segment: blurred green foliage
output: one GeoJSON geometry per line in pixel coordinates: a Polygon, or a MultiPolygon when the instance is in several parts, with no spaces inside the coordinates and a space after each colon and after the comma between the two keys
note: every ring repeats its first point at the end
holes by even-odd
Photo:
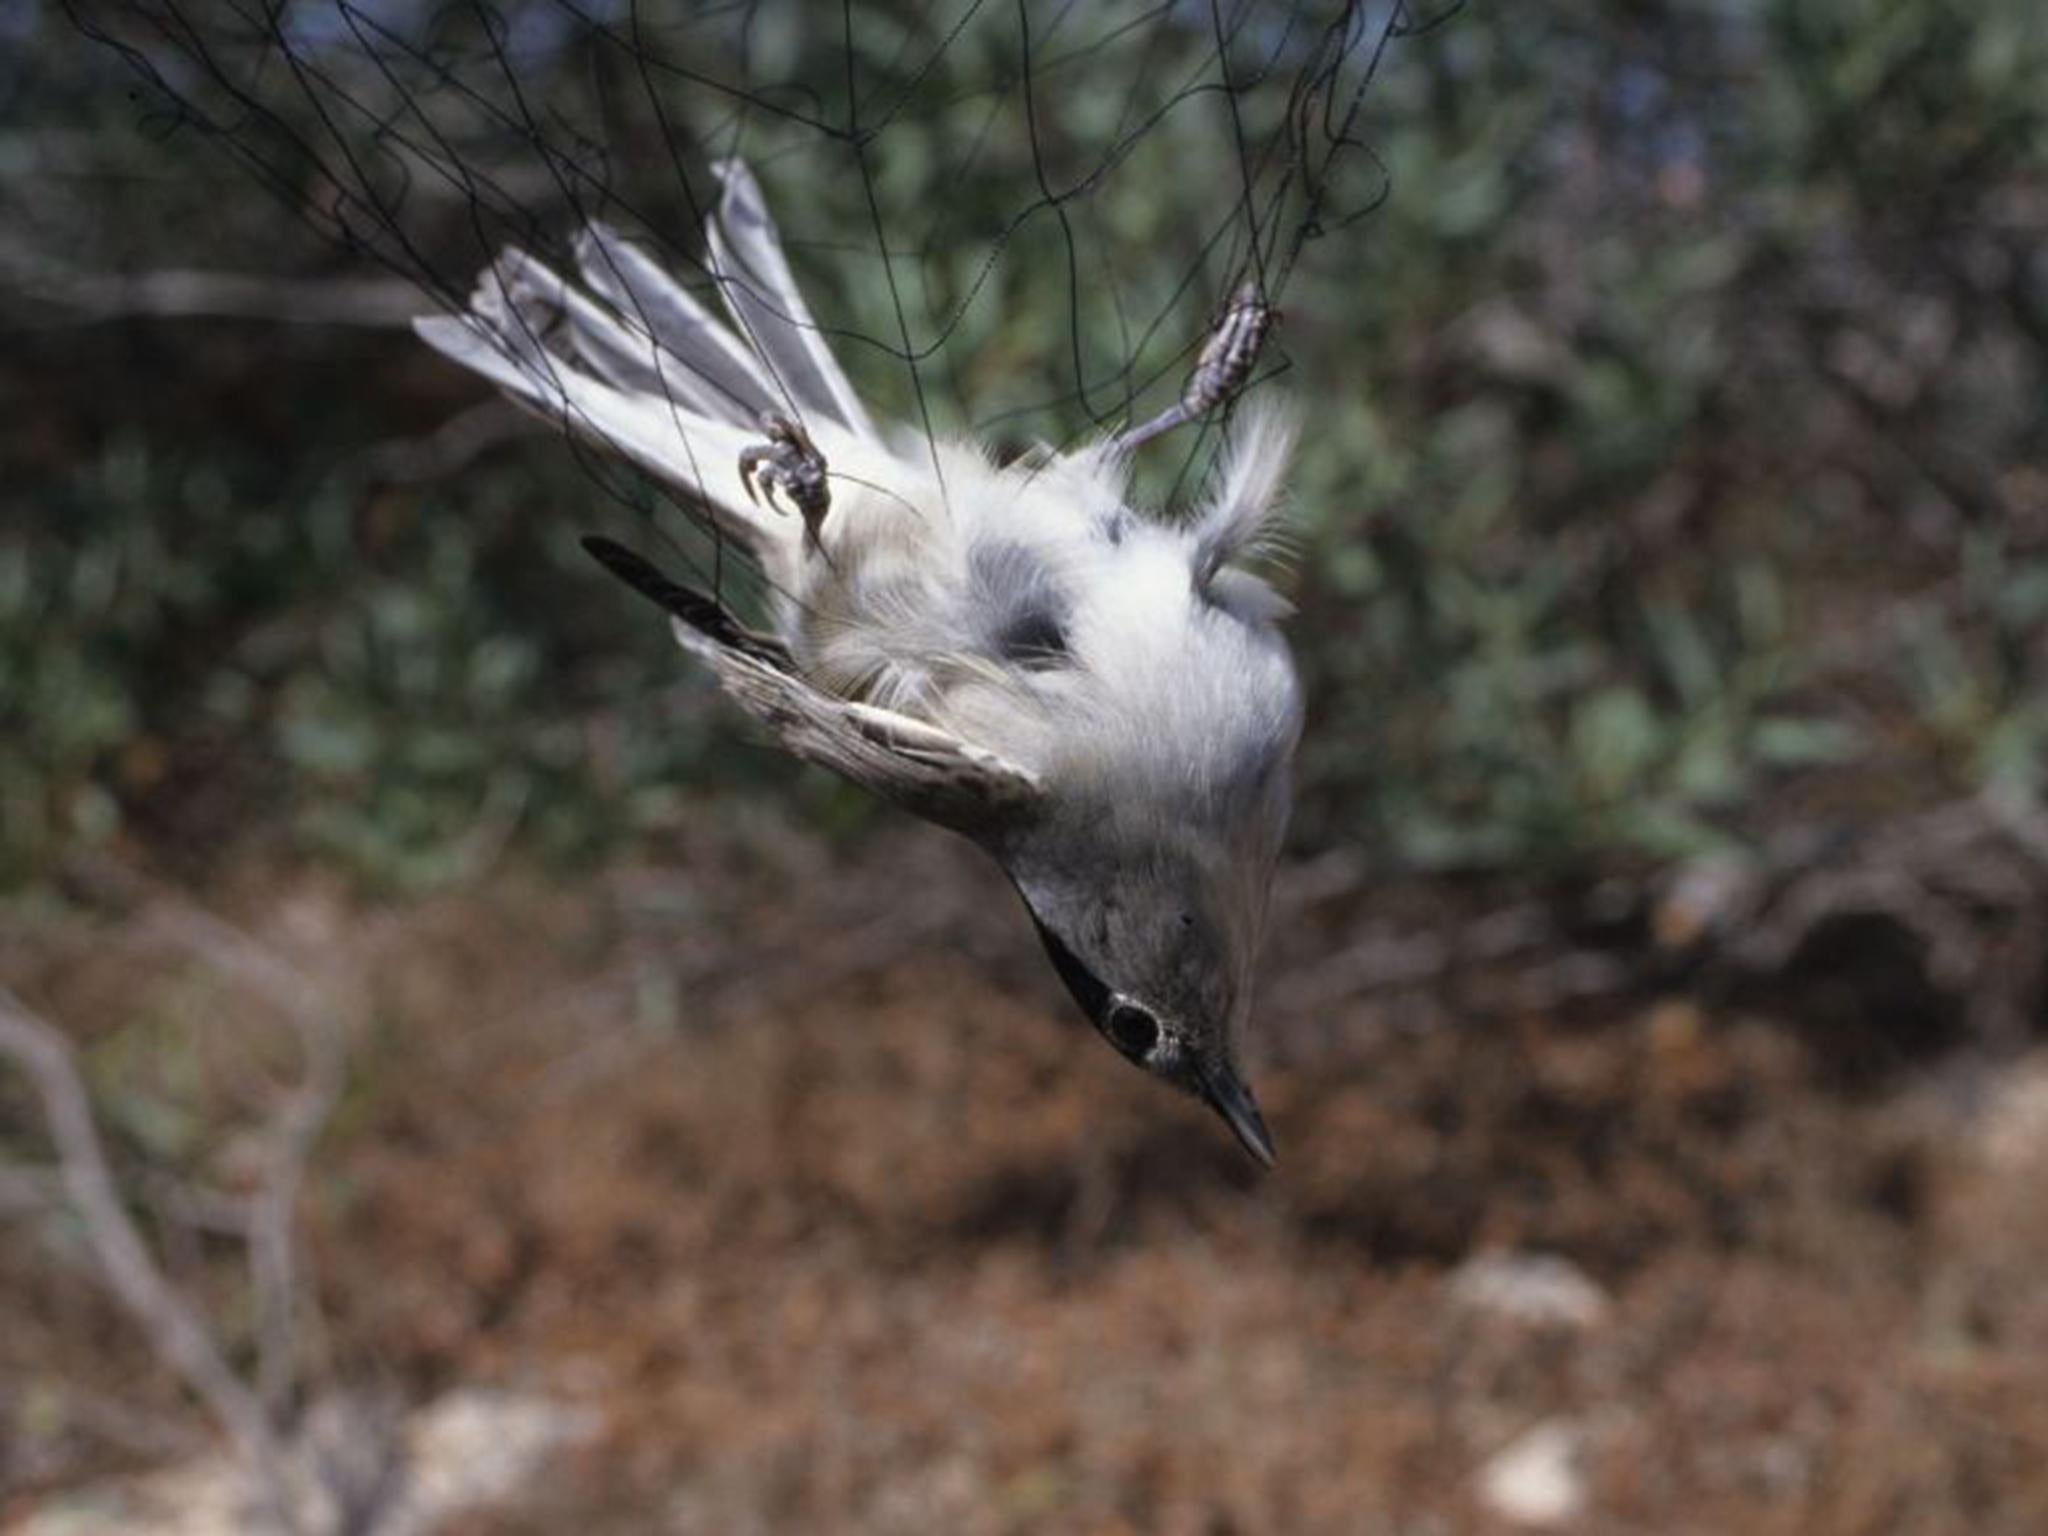
{"type": "Polygon", "coordinates": [[[528,443],[485,476],[421,495],[380,493],[342,460],[309,474],[259,445],[126,431],[42,482],[36,522],[0,543],[0,788],[5,808],[5,870],[18,880],[68,849],[136,828],[181,856],[204,858],[267,824],[287,825],[301,843],[382,886],[415,889],[471,874],[515,832],[543,853],[574,858],[600,852],[622,833],[675,816],[674,783],[717,781],[706,765],[708,689],[677,705],[660,691],[678,675],[660,626],[635,625],[576,551],[530,537],[549,506],[587,498],[583,477],[543,438],[528,443]]]}
{"type": "MultiPolygon", "coordinates": [[[[2039,788],[2048,536],[2048,36],[2024,0],[1758,0],[1653,4],[1466,8],[1390,48],[1333,193],[1366,217],[1308,242],[1283,294],[1284,388],[1303,402],[1296,638],[1314,698],[1297,837],[1307,847],[1353,842],[1413,867],[1571,869],[1676,856],[1765,833],[1788,807],[1883,811],[1994,781],[2039,788]]],[[[401,334],[81,317],[27,283],[0,310],[19,344],[0,371],[13,498],[31,509],[0,532],[0,868],[20,879],[75,844],[121,831],[276,824],[365,876],[406,886],[465,877],[505,842],[581,854],[681,814],[703,786],[804,784],[828,823],[856,815],[855,800],[748,747],[648,619],[580,569],[573,532],[622,516],[563,445],[536,437],[422,485],[388,486],[360,467],[369,444],[424,433],[477,397],[401,334]]],[[[749,9],[742,56],[726,31],[677,25],[661,47],[798,115],[868,129],[848,138],[675,81],[640,82],[614,49],[556,31],[522,57],[523,89],[603,156],[618,216],[687,245],[692,218],[660,128],[667,121],[690,169],[739,142],[761,171],[819,311],[864,387],[897,416],[1016,444],[1069,437],[1166,397],[1228,276],[1235,135],[1270,131],[1287,108],[1253,67],[1312,36],[1283,5],[1253,7],[1230,52],[1240,100],[1177,94],[1216,70],[1207,12],[1136,31],[1123,9],[1026,11],[1034,70],[1023,78],[1016,17],[956,33],[899,7],[862,8],[850,37],[776,3],[749,9]],[[1040,187],[1078,187],[1109,164],[1094,191],[1030,213],[1040,187]]],[[[42,257],[92,269],[193,265],[316,277],[352,269],[199,134],[154,131],[117,61],[48,15],[0,80],[11,161],[0,155],[0,213],[42,257]]],[[[458,286],[504,232],[420,181],[422,240],[458,286]]],[[[478,110],[464,152],[508,176],[520,141],[478,110]]],[[[561,165],[523,194],[535,233],[569,227],[561,165]]],[[[1187,489],[1187,461],[1163,450],[1145,469],[1149,495],[1187,489]]]]}

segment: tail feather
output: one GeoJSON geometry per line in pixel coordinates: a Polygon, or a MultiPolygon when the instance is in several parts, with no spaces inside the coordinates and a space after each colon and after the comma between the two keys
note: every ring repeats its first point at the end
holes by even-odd
{"type": "Polygon", "coordinates": [[[724,160],[712,166],[724,189],[719,207],[706,226],[707,249],[725,301],[741,334],[750,342],[798,414],[823,413],[860,438],[874,439],[876,431],[814,321],[790,270],[779,237],[752,172],[739,160],[724,160]]]}
{"type": "MultiPolygon", "coordinates": [[[[550,267],[524,251],[508,247],[496,264],[504,303],[527,330],[544,342],[564,330],[576,358],[605,382],[624,391],[648,391],[659,385],[658,367],[651,355],[651,339],[570,285],[550,267]]],[[[688,409],[700,409],[693,401],[686,401],[688,409]]]]}
{"type": "Polygon", "coordinates": [[[762,418],[769,413],[794,416],[813,432],[829,458],[878,442],[878,435],[803,302],[752,174],[736,160],[714,166],[725,192],[706,229],[708,255],[733,323],[726,326],[648,256],[603,225],[589,224],[576,239],[574,282],[523,250],[509,248],[481,275],[464,314],[415,320],[415,330],[430,345],[576,433],[632,460],[700,503],[772,568],[801,559],[796,522],[751,504],[737,471],[739,455],[763,441],[762,418]]]}
{"type": "Polygon", "coordinates": [[[510,248],[479,275],[465,310],[461,314],[414,318],[413,329],[418,336],[446,356],[477,373],[543,415],[567,419],[573,414],[581,384],[595,384],[552,353],[545,338],[552,324],[545,314],[515,305],[505,273],[530,259],[510,248]]]}
{"type": "Polygon", "coordinates": [[[642,251],[604,224],[592,223],[576,238],[575,251],[581,278],[633,328],[644,332],[639,359],[648,382],[638,387],[657,389],[687,388],[695,409],[738,425],[754,426],[770,410],[785,409],[764,378],[760,364],[710,311],[642,251]]]}
{"type": "Polygon", "coordinates": [[[711,511],[720,525],[765,559],[796,543],[795,520],[765,512],[746,500],[736,468],[741,452],[759,440],[760,429],[698,413],[669,393],[622,388],[550,349],[557,314],[543,306],[561,280],[524,252],[509,250],[481,275],[464,315],[417,318],[414,331],[430,345],[574,433],[629,459],[711,511]]]}

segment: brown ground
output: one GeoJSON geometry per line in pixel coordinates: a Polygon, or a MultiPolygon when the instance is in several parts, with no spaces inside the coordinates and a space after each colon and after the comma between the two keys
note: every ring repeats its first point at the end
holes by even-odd
{"type": "MultiPolygon", "coordinates": [[[[2042,1532],[2048,1507],[2048,1068],[1923,1070],[1853,1087],[1792,1025],[1665,1001],[1482,1020],[1356,1004],[1317,1019],[1271,1019],[1260,1085],[1283,1161],[1263,1178],[1199,1112],[1155,1091],[1072,1025],[999,881],[941,838],[905,833],[855,870],[819,871],[791,848],[687,878],[623,874],[554,894],[520,882],[400,914],[362,912],[305,881],[227,891],[222,901],[361,984],[373,1003],[350,1097],[323,1150],[313,1225],[337,1356],[420,1397],[457,1382],[540,1384],[590,1396],[610,1426],[523,1509],[474,1519],[473,1532],[1452,1532],[1500,1528],[1476,1496],[1478,1468],[1533,1424],[1568,1421],[1584,1447],[1587,1531],[2042,1532]],[[1589,1327],[1527,1325],[1458,1303],[1449,1277],[1475,1254],[1514,1249],[1562,1255],[1607,1291],[1609,1312],[1589,1327]]],[[[167,1397],[121,1321],[24,1243],[0,1258],[0,1368],[167,1397]]],[[[16,980],[87,1039],[163,976],[96,963],[63,924],[9,950],[16,980]]]]}

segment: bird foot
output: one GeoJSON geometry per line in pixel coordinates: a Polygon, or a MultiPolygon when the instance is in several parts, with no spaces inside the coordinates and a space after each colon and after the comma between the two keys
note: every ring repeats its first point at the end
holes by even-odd
{"type": "Polygon", "coordinates": [[[738,471],[749,501],[765,500],[771,508],[780,511],[776,493],[787,499],[804,521],[807,542],[814,547],[831,502],[826,461],[801,425],[772,411],[760,419],[767,443],[745,448],[738,457],[738,471]]]}

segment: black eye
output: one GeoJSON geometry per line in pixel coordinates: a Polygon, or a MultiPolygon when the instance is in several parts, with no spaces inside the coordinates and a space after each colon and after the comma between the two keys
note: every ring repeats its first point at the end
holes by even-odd
{"type": "Polygon", "coordinates": [[[1119,1003],[1112,1010],[1103,1025],[1105,1034],[1118,1050],[1134,1061],[1141,1061],[1150,1054],[1159,1039],[1159,1027],[1152,1015],[1141,1007],[1128,1003],[1119,1003]]]}

